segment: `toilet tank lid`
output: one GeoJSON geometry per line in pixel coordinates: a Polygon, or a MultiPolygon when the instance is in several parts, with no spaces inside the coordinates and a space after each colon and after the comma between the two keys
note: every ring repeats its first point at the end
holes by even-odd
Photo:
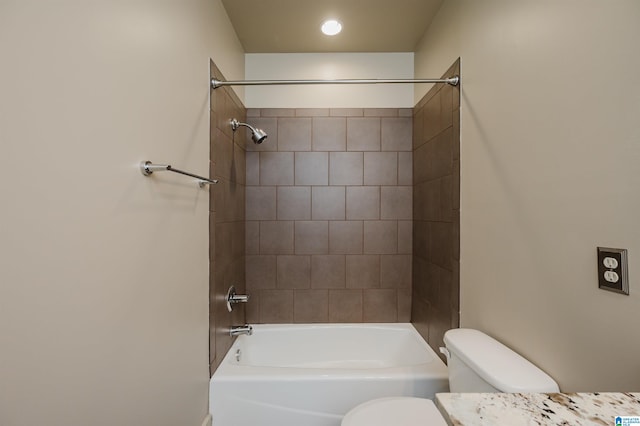
{"type": "Polygon", "coordinates": [[[539,393],[559,392],[559,388],[556,382],[546,373],[512,350],[491,337],[477,330],[460,328],[447,331],[444,337],[444,342],[449,351],[457,356],[484,380],[494,387],[503,392],[510,393],[539,393]]]}

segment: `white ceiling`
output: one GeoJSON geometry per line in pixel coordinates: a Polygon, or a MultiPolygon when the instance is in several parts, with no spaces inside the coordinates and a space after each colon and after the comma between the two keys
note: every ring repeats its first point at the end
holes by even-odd
{"type": "Polygon", "coordinates": [[[222,0],[227,12],[246,53],[306,53],[329,52],[412,52],[439,8],[443,0],[222,0]],[[320,26],[323,21],[333,17],[343,23],[343,32],[333,37],[326,36],[320,32],[320,26]]]}

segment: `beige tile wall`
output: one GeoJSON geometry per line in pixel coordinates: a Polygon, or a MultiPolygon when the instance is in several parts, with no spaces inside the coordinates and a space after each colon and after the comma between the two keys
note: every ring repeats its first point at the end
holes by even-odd
{"type": "Polygon", "coordinates": [[[246,283],[251,299],[247,307],[247,322],[254,323],[378,322],[410,321],[412,249],[412,109],[359,109],[248,109],[248,123],[266,131],[270,135],[262,145],[246,144],[246,283]]]}
{"type": "MultiPolygon", "coordinates": [[[[210,144],[210,174],[213,178],[218,179],[219,183],[210,187],[210,300],[210,373],[213,373],[232,344],[233,340],[229,335],[229,326],[245,324],[244,305],[238,305],[231,314],[227,311],[225,298],[229,285],[235,285],[239,293],[245,291],[245,187],[246,173],[245,132],[241,129],[234,134],[230,126],[230,121],[233,117],[241,121],[246,121],[246,110],[231,88],[224,87],[211,91],[210,144]]],[[[251,195],[253,213],[269,215],[271,206],[262,202],[268,198],[257,194],[251,195]]],[[[211,72],[217,79],[224,80],[221,73],[212,62],[211,72]]],[[[275,220],[275,210],[272,215],[275,220]]]]}
{"type": "MultiPolygon", "coordinates": [[[[445,331],[459,326],[459,252],[460,206],[459,105],[460,89],[449,85],[437,85],[414,107],[413,138],[413,239],[412,322],[434,350],[443,345],[443,336],[445,331]]],[[[459,59],[444,75],[448,77],[460,74],[459,59]]]]}

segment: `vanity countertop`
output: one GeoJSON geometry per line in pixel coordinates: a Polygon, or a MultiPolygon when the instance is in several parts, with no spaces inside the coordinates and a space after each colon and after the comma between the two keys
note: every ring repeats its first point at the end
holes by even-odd
{"type": "MultiPolygon", "coordinates": [[[[569,425],[573,426],[594,425],[616,426],[615,418],[619,416],[632,416],[640,418],[640,393],[561,393],[539,394],[475,393],[438,393],[436,397],[436,403],[449,425],[482,426],[506,425],[510,426],[529,425],[569,425]]],[[[623,424],[636,425],[640,423],[623,422],[623,424]]]]}

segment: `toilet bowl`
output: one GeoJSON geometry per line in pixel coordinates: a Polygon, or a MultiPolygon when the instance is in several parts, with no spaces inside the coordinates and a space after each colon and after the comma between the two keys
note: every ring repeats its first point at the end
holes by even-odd
{"type": "MultiPolygon", "coordinates": [[[[541,393],[560,392],[557,383],[543,371],[521,356],[491,337],[479,331],[470,329],[454,329],[446,332],[444,338],[445,348],[440,349],[446,355],[449,375],[450,392],[500,392],[511,393],[520,392],[541,393]]],[[[404,397],[374,399],[358,405],[346,414],[340,426],[439,426],[447,424],[434,403],[428,399],[404,397]]]]}

